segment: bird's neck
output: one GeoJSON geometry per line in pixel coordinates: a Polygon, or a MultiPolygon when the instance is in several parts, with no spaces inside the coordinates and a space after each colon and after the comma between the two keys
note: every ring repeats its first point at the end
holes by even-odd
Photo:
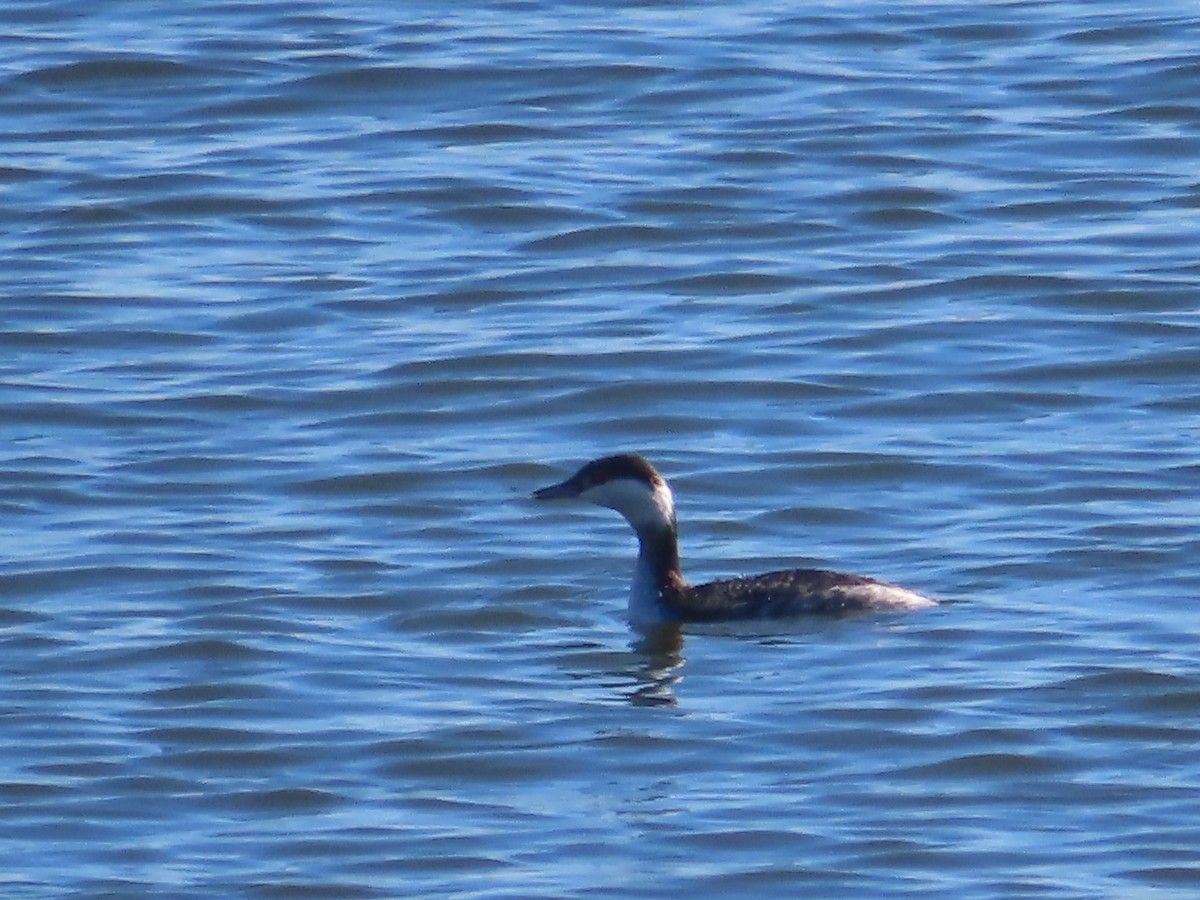
{"type": "Polygon", "coordinates": [[[639,551],[630,597],[629,616],[632,621],[645,624],[652,624],[673,619],[668,606],[663,603],[664,595],[677,591],[686,586],[681,570],[676,527],[673,523],[638,529],[639,551]]]}

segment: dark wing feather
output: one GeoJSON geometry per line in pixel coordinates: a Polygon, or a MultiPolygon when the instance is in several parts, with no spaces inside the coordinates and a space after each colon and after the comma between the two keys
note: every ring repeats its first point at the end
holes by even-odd
{"type": "Polygon", "coordinates": [[[800,569],[778,571],[755,576],[737,578],[692,586],[677,586],[664,593],[663,603],[682,620],[696,622],[759,618],[773,618],[804,614],[839,615],[871,608],[870,588],[888,587],[884,583],[865,577],[824,570],[800,569]]]}

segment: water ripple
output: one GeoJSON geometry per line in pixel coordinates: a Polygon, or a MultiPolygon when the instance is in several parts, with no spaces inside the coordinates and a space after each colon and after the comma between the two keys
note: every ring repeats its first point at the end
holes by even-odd
{"type": "Polygon", "coordinates": [[[1196,893],[1196,736],[1196,432],[1196,15],[1186,4],[858,5],[800,12],[756,5],[505,6],[428,10],[306,3],[228,8],[206,1],[168,12],[74,3],[11,5],[0,94],[5,119],[0,494],[0,619],[7,727],[0,743],[6,886],[16,896],[521,896],[713,894],[1100,896],[1196,893]],[[635,542],[623,524],[598,513],[529,503],[528,491],[602,452],[647,452],[676,487],[685,569],[697,579],[788,565],[829,565],[909,583],[947,601],[921,617],[671,629],[639,641],[622,617],[635,542]]]}

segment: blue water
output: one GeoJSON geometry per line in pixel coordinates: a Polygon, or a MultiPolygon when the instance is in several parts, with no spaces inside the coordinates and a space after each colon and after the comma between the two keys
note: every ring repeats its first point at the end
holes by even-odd
{"type": "Polygon", "coordinates": [[[0,43],[0,666],[0,886],[5,897],[623,897],[702,896],[1193,897],[1200,888],[1200,507],[1200,175],[1200,15],[1187,3],[708,4],[181,3],[10,2],[0,43]],[[635,542],[609,512],[529,503],[528,494],[595,456],[629,449],[650,456],[676,489],[686,574],[696,580],[805,564],[875,575],[943,599],[937,610],[906,616],[687,628],[676,641],[643,642],[623,618],[635,542]]]}

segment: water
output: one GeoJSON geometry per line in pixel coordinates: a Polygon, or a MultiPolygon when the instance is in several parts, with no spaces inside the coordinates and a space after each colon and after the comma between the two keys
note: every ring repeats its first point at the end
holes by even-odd
{"type": "Polygon", "coordinates": [[[0,326],[0,660],[0,881],[6,897],[787,896],[1193,896],[1200,886],[1198,477],[1200,24],[1190,3],[782,4],[373,4],[9,3],[1,68],[0,326]],[[790,565],[825,564],[898,581],[948,602],[914,616],[685,629],[679,642],[641,643],[622,618],[633,539],[614,515],[525,499],[590,457],[621,449],[649,454],[677,489],[686,571],[697,580],[790,565]]]}

